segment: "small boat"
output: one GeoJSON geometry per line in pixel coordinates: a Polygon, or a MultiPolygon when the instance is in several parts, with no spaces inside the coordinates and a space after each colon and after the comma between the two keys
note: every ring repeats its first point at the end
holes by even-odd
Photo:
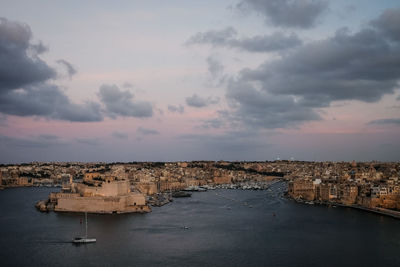
{"type": "Polygon", "coordinates": [[[83,237],[76,237],[71,241],[76,244],[92,243],[96,242],[96,239],[94,238],[88,238],[87,232],[88,228],[87,219],[87,212],[85,212],[85,236],[83,237]]]}
{"type": "Polygon", "coordinates": [[[192,194],[191,193],[182,191],[177,191],[179,192],[174,192],[172,193],[172,197],[177,198],[187,197],[191,197],[192,194]]]}

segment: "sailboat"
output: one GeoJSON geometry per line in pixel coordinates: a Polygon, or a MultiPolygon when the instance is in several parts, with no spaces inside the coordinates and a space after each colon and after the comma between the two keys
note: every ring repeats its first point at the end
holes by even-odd
{"type": "Polygon", "coordinates": [[[83,237],[78,237],[74,238],[72,242],[75,243],[79,244],[84,243],[92,243],[96,242],[96,239],[94,238],[88,238],[87,232],[88,228],[87,219],[87,212],[85,212],[85,236],[83,237]]]}

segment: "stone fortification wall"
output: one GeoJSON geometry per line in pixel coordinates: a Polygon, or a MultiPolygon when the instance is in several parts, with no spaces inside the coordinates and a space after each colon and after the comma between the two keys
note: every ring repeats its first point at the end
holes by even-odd
{"type": "Polygon", "coordinates": [[[155,183],[150,182],[146,183],[142,182],[144,183],[136,183],[135,185],[135,189],[136,189],[140,192],[147,195],[151,195],[157,193],[158,193],[157,184],[155,183]]]}
{"type": "Polygon", "coordinates": [[[103,182],[101,187],[91,186],[90,186],[83,184],[76,184],[77,192],[84,196],[90,197],[91,196],[120,196],[128,194],[130,191],[130,185],[129,181],[124,180],[122,181],[114,181],[109,183],[107,182],[103,182]]]}
{"type": "Polygon", "coordinates": [[[65,197],[61,196],[61,197],[57,199],[57,204],[55,207],[55,211],[64,211],[81,212],[104,213],[111,213],[115,212],[119,213],[136,211],[141,209],[146,208],[145,198],[142,194],[136,193],[132,193],[126,196],[102,197],[81,197],[73,196],[65,197]]]}

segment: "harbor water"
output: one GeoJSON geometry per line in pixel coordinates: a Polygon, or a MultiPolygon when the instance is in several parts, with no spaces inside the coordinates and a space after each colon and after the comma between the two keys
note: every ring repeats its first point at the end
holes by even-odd
{"type": "Polygon", "coordinates": [[[400,266],[400,220],[349,208],[306,205],[297,203],[283,197],[285,184],[279,183],[266,190],[259,191],[245,190],[210,190],[206,192],[194,192],[190,198],[179,198],[162,207],[153,208],[153,212],[146,214],[114,214],[110,215],[88,214],[88,236],[98,239],[96,243],[83,245],[75,245],[71,242],[74,237],[82,235],[85,230],[84,215],[71,213],[42,213],[33,208],[36,201],[47,197],[50,192],[59,189],[45,188],[15,188],[0,191],[1,214],[0,219],[0,266],[7,266],[400,266]]]}

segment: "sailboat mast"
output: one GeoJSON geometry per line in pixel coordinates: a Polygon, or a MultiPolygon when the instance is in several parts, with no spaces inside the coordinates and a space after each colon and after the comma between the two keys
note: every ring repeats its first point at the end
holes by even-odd
{"type": "Polygon", "coordinates": [[[87,212],[85,212],[85,218],[86,224],[85,222],[86,228],[85,226],[86,230],[85,233],[86,233],[85,238],[87,238],[87,212]]]}

